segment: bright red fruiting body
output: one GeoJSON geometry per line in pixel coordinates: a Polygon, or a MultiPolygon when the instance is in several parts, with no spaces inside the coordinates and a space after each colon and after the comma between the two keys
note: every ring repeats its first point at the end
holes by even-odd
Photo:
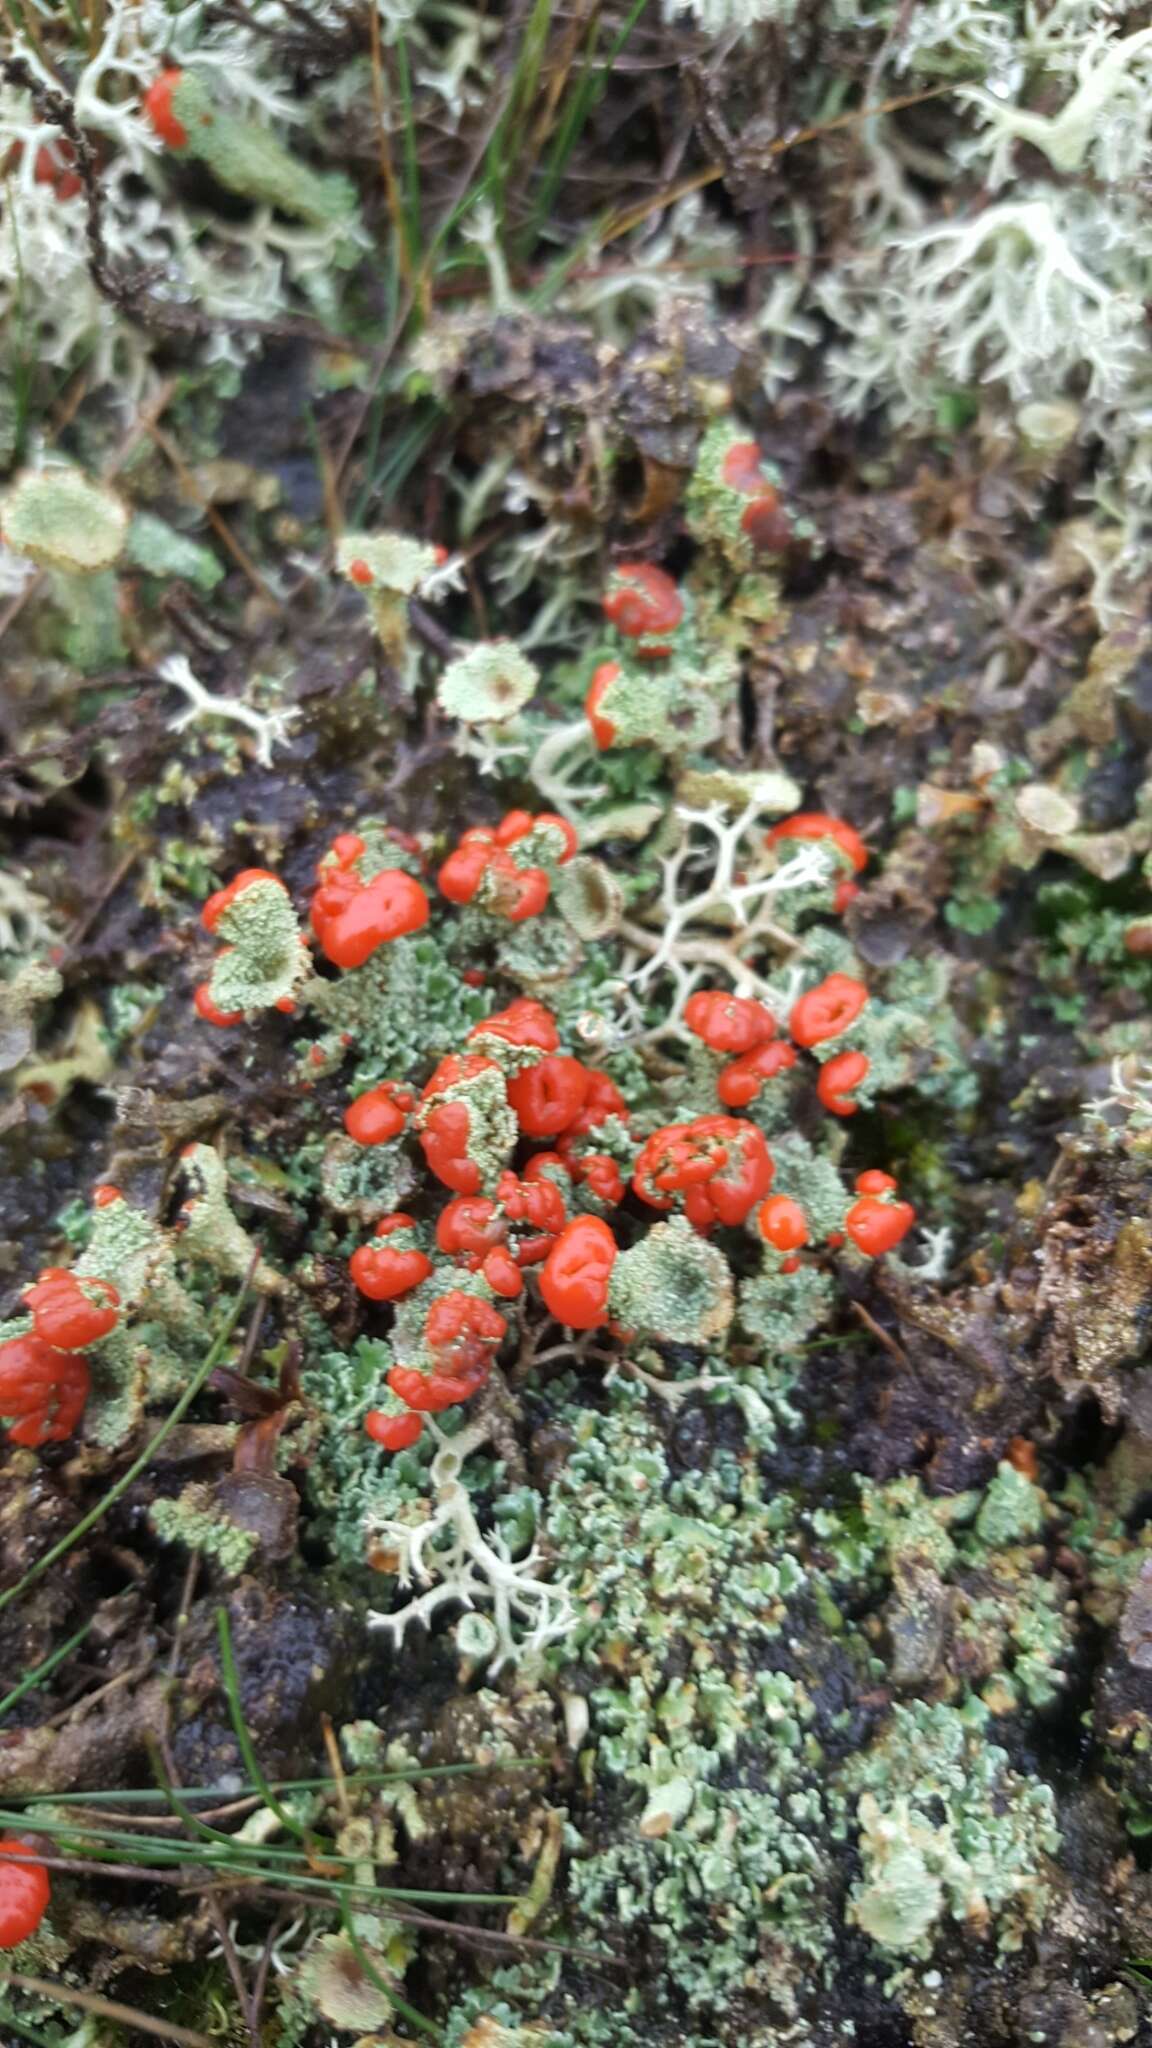
{"type": "Polygon", "coordinates": [[[222,1012],[211,998],[210,983],[206,982],[197,985],[193,995],[193,1004],[197,1013],[203,1021],[220,1028],[231,1027],[244,1022],[244,1013],[240,1011],[229,1013],[222,1012]]]}
{"type": "Polygon", "coordinates": [[[429,1348],[447,1368],[456,1370],[469,1352],[479,1348],[490,1351],[498,1346],[507,1330],[506,1319],[483,1299],[460,1290],[451,1290],[430,1306],[425,1324],[425,1340],[429,1348]]]}
{"type": "Polygon", "coordinates": [[[547,870],[537,865],[520,865],[509,850],[528,835],[550,828],[560,837],[560,849],[553,858],[561,866],[577,851],[578,836],[568,821],[552,813],[533,814],[522,810],[508,812],[496,827],[470,827],[438,871],[438,888],[450,900],[462,906],[480,898],[480,908],[518,923],[543,911],[552,888],[547,870]]]}
{"type": "Polygon", "coordinates": [[[504,917],[510,922],[518,923],[541,914],[549,899],[551,883],[546,871],[538,866],[519,867],[503,849],[496,848],[485,871],[486,887],[484,907],[492,914],[504,917]]]}
{"type": "Polygon", "coordinates": [[[500,1175],[497,1185],[497,1201],[510,1223],[525,1227],[533,1233],[555,1234],[564,1227],[566,1216],[564,1198],[559,1187],[548,1178],[521,1178],[508,1169],[500,1175]]]}
{"type": "Polygon", "coordinates": [[[765,845],[773,846],[784,840],[795,839],[811,841],[831,839],[847,857],[856,872],[861,872],[867,864],[869,857],[867,846],[855,828],[837,816],[816,812],[800,812],[778,823],[766,834],[765,845]]]}
{"type": "Polygon", "coordinates": [[[374,580],[373,572],[368,563],[361,558],[355,558],[348,565],[347,573],[350,580],[357,585],[363,587],[370,586],[374,580]]]}
{"type": "Polygon", "coordinates": [[[518,997],[504,1009],[477,1023],[468,1033],[469,1040],[482,1036],[494,1036],[514,1045],[534,1048],[546,1053],[557,1051],[560,1040],[555,1018],[543,1004],[530,997],[518,997]]]}
{"type": "Polygon", "coordinates": [[[751,440],[732,443],[726,451],[721,468],[721,480],[729,488],[753,498],[772,488],[761,467],[761,452],[757,443],[751,440]]]}
{"type": "Polygon", "coordinates": [[[722,483],[752,500],[741,515],[741,529],[757,549],[775,553],[784,553],[793,538],[792,524],[781,506],[778,491],[762,469],[760,449],[754,441],[732,443],[726,453],[721,468],[722,483]]]}
{"type": "Polygon", "coordinates": [[[424,1428],[422,1417],[414,1412],[391,1414],[382,1410],[371,1410],[365,1415],[364,1422],[366,1433],[386,1450],[396,1452],[410,1447],[419,1440],[424,1428]]]}
{"type": "Polygon", "coordinates": [[[476,1194],[480,1188],[481,1176],[479,1165],[469,1157],[467,1149],[471,1120],[467,1104],[461,1101],[438,1102],[425,1112],[420,1133],[420,1141],[428,1167],[444,1185],[461,1194],[476,1194]]]}
{"type": "Polygon", "coordinates": [[[855,1115],[859,1105],[852,1099],[852,1094],[864,1081],[870,1069],[870,1062],[866,1055],[857,1050],[849,1050],[833,1056],[821,1069],[817,1084],[817,1094],[824,1108],[833,1114],[844,1117],[855,1115]]]}
{"type": "Polygon", "coordinates": [[[561,1175],[570,1183],[573,1175],[572,1163],[558,1151],[543,1151],[532,1154],[524,1165],[523,1178],[527,1181],[532,1182],[545,1178],[553,1179],[558,1186],[562,1186],[561,1175]]]}
{"type": "Polygon", "coordinates": [[[428,897],[420,883],[403,869],[387,868],[363,882],[355,865],[366,849],[358,835],[341,835],[332,845],[331,856],[318,867],[319,882],[311,902],[310,919],[323,953],[335,965],[348,969],[362,966],[381,945],[421,929],[429,919],[428,897]]]}
{"type": "Polygon", "coordinates": [[[705,1234],[717,1224],[738,1225],[768,1193],[775,1169],[762,1132],[749,1121],[723,1116],[705,1116],[688,1123],[663,1127],[647,1140],[637,1161],[632,1187],[642,1200],[659,1209],[671,1209],[680,1197],[685,1215],[695,1228],[705,1234]]]}
{"type": "Polygon", "coordinates": [[[160,74],[144,95],[143,108],[154,130],[161,140],[174,149],[184,149],[189,142],[188,132],[172,110],[173,94],[182,82],[183,72],[173,67],[160,74]]]}
{"type": "Polygon", "coordinates": [[[490,1361],[485,1358],[469,1365],[456,1374],[423,1371],[416,1367],[395,1366],[387,1376],[388,1389],[418,1413],[439,1413],[469,1399],[483,1387],[489,1375],[490,1361]]]}
{"type": "Polygon", "coordinates": [[[567,1224],[554,1243],[541,1270],[540,1283],[543,1299],[554,1319],[578,1331],[601,1327],[608,1319],[608,1293],[612,1270],[619,1250],[610,1227],[600,1218],[585,1215],[567,1224]]]}
{"type": "Polygon", "coordinates": [[[563,865],[575,855],[579,847],[579,835],[570,821],[555,813],[542,812],[533,816],[527,813],[508,814],[498,829],[497,835],[502,844],[509,844],[533,831],[549,828],[560,835],[563,842],[563,851],[556,856],[559,865],[563,865]],[[508,832],[509,820],[516,815],[527,822],[522,825],[518,824],[514,833],[508,832]]]}
{"type": "Polygon", "coordinates": [[[438,888],[448,900],[462,906],[471,902],[480,888],[495,849],[494,835],[476,828],[462,836],[462,840],[441,866],[437,879],[438,888]]]}
{"type": "Polygon", "coordinates": [[[740,997],[716,990],[699,990],[689,997],[684,1010],[684,1020],[689,1029],[715,1052],[732,1055],[742,1055],[774,1038],[777,1027],[775,1018],[764,1004],[752,998],[740,997]]]}
{"type": "Polygon", "coordinates": [[[348,1105],[343,1118],[345,1130],[358,1143],[365,1146],[377,1145],[393,1139],[404,1130],[409,1112],[415,1107],[416,1097],[404,1084],[396,1081],[387,1081],[361,1095],[348,1105]]]}
{"type": "Polygon", "coordinates": [[[113,1203],[124,1199],[122,1192],[119,1188],[111,1184],[99,1184],[94,1188],[92,1199],[94,1207],[106,1207],[113,1203]]]}
{"type": "Polygon", "coordinates": [[[447,1091],[462,1088],[488,1074],[498,1075],[500,1071],[495,1062],[478,1052],[446,1055],[438,1064],[422,1092],[418,1114],[421,1144],[429,1169],[455,1193],[471,1195],[479,1192],[481,1181],[480,1167],[467,1151],[472,1119],[467,1100],[447,1096],[447,1091]]]}
{"type": "Polygon", "coordinates": [[[834,973],[799,998],[792,1010],[789,1025],[791,1036],[798,1045],[808,1048],[839,1035],[853,1023],[868,1002],[868,991],[858,980],[840,973],[834,973]]]}
{"type": "Polygon", "coordinates": [[[587,1087],[582,1105],[570,1124],[558,1136],[558,1148],[563,1152],[570,1150],[574,1142],[587,1135],[613,1116],[627,1119],[629,1115],[628,1105],[619,1088],[604,1070],[584,1068],[587,1087]]]}
{"type": "MultiPolygon", "coordinates": [[[[349,1271],[356,1286],[367,1298],[378,1301],[396,1300],[409,1293],[433,1272],[432,1262],[417,1246],[387,1243],[369,1243],[356,1249],[349,1262],[349,1271]]],[[[403,1212],[393,1212],[376,1224],[373,1239],[388,1239],[400,1233],[414,1231],[414,1218],[403,1212]]]]}
{"type": "Polygon", "coordinates": [[[809,1240],[808,1219],[800,1203],[787,1195],[775,1195],[768,1198],[760,1207],[757,1220],[760,1232],[764,1239],[780,1252],[789,1253],[796,1251],[809,1240]]]}
{"type": "Polygon", "coordinates": [[[890,1201],[882,1196],[863,1194],[850,1208],[844,1220],[845,1231],[861,1252],[870,1257],[881,1256],[899,1244],[915,1222],[915,1209],[907,1201],[890,1201]]]}
{"type": "Polygon", "coordinates": [[[33,1333],[11,1339],[0,1345],[0,1416],[12,1419],[8,1432],[9,1441],[24,1448],[37,1448],[49,1442],[63,1441],[72,1434],[82,1415],[90,1386],[89,1368],[81,1352],[58,1350],[33,1333]]]}
{"type": "Polygon", "coordinates": [[[589,1093],[589,1074],[580,1062],[568,1055],[549,1054],[507,1082],[507,1095],[522,1132],[532,1138],[552,1137],[566,1131],[580,1114],[589,1093]]]}
{"type": "Polygon", "coordinates": [[[745,1108],[754,1100],[765,1082],[796,1065],[797,1056],[793,1046],[777,1041],[759,1046],[732,1061],[721,1070],[716,1081],[717,1094],[725,1107],[732,1109],[745,1108]]]}
{"type": "Polygon", "coordinates": [[[612,1207],[616,1206],[623,1200],[626,1190],[625,1183],[618,1164],[610,1155],[590,1154],[576,1160],[577,1179],[599,1200],[612,1207]]]}
{"type": "Polygon", "coordinates": [[[51,1890],[49,1876],[43,1865],[35,1860],[26,1843],[14,1836],[4,1836],[0,1841],[0,1912],[0,1949],[13,1949],[34,1934],[42,1921],[50,1902],[51,1890]]]}
{"type": "Polygon", "coordinates": [[[897,1190],[897,1182],[892,1176],[878,1169],[869,1169],[858,1175],[855,1181],[855,1189],[858,1194],[881,1195],[897,1190]]]}
{"type": "Polygon", "coordinates": [[[226,885],[208,898],[201,912],[202,925],[211,933],[215,933],[221,918],[227,910],[245,890],[255,884],[269,882],[283,889],[284,885],[280,877],[270,871],[254,868],[241,871],[226,885]]]}
{"type": "Polygon", "coordinates": [[[428,1104],[451,1089],[474,1080],[485,1074],[499,1071],[495,1061],[480,1053],[454,1053],[447,1055],[440,1060],[422,1090],[420,1100],[422,1104],[428,1104]]]}
{"type": "Polygon", "coordinates": [[[62,1351],[81,1351],[110,1333],[119,1319],[120,1294],[111,1283],[99,1278],[87,1278],[83,1283],[68,1269],[48,1268],[42,1271],[36,1282],[24,1292],[24,1299],[32,1316],[35,1333],[43,1342],[62,1351]]]}
{"type": "Polygon", "coordinates": [[[777,492],[768,484],[746,506],[740,520],[741,529],[757,551],[772,554],[785,554],[793,539],[793,527],[779,500],[777,492]]]}
{"type": "Polygon", "coordinates": [[[525,1284],[520,1267],[511,1251],[506,1246],[497,1246],[487,1255],[482,1263],[481,1269],[486,1280],[494,1293],[503,1298],[515,1298],[523,1293],[525,1284]]]}
{"type": "Polygon", "coordinates": [[[492,1199],[481,1195],[460,1195],[449,1202],[441,1212],[436,1225],[436,1245],[448,1256],[461,1259],[472,1268],[478,1268],[490,1251],[503,1242],[507,1234],[507,1223],[492,1199]]]}
{"type": "Polygon", "coordinates": [[[600,706],[607,692],[621,674],[620,663],[608,662],[599,665],[595,671],[584,701],[584,709],[598,749],[605,750],[613,746],[617,736],[617,728],[610,719],[601,713],[600,706]]]}
{"type": "MultiPolygon", "coordinates": [[[[652,564],[625,563],[615,567],[603,605],[606,617],[622,636],[647,642],[650,636],[661,636],[672,633],[681,622],[684,614],[684,605],[675,583],[666,572],[652,564]]],[[[672,652],[669,645],[645,645],[639,647],[636,652],[645,658],[660,658],[672,652]]]]}

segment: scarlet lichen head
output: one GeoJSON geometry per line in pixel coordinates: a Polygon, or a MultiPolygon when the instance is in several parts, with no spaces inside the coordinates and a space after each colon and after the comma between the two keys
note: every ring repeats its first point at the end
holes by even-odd
{"type": "Polygon", "coordinates": [[[775,1169],[763,1135],[757,1126],[745,1120],[722,1116],[705,1116],[684,1124],[665,1126],[648,1138],[637,1159],[632,1187],[642,1200],[659,1209],[681,1208],[694,1227],[705,1233],[719,1224],[739,1225],[768,1193],[775,1169]]]}
{"type": "Polygon", "coordinates": [[[364,1416],[364,1428],[369,1437],[387,1451],[396,1452],[413,1446],[423,1434],[423,1416],[408,1408],[387,1390],[385,1397],[395,1403],[392,1409],[382,1407],[371,1410],[364,1416]]]}
{"type": "Polygon", "coordinates": [[[664,658],[673,651],[668,635],[673,634],[684,618],[684,603],[673,579],[656,565],[642,563],[622,563],[613,570],[603,602],[604,615],[622,636],[636,643],[635,652],[642,659],[664,658]]]}
{"type": "Polygon", "coordinates": [[[786,841],[827,842],[845,859],[853,873],[861,873],[866,866],[869,858],[868,848],[859,833],[846,821],[834,815],[818,812],[798,812],[774,825],[765,837],[765,846],[774,847],[786,841]]]}
{"type": "Polygon", "coordinates": [[[365,878],[361,872],[367,845],[357,834],[341,834],[317,868],[318,882],[310,907],[311,922],[322,951],[334,965],[350,970],[361,966],[385,944],[424,928],[429,916],[428,898],[420,883],[402,867],[385,867],[365,878]]]}
{"type": "Polygon", "coordinates": [[[89,1368],[82,1352],[58,1350],[35,1334],[15,1337],[0,1345],[0,1416],[8,1425],[8,1437],[12,1443],[29,1449],[69,1438],[82,1417],[90,1386],[89,1368]]]}
{"type": "Polygon", "coordinates": [[[558,1050],[560,1040],[555,1018],[542,1003],[530,997],[517,997],[506,1008],[475,1024],[468,1034],[469,1041],[492,1039],[520,1048],[532,1048],[546,1054],[558,1050]]]}
{"type": "Polygon", "coordinates": [[[201,921],[205,929],[215,935],[222,919],[230,908],[246,890],[260,884],[269,884],[283,892],[284,885],[280,878],[270,871],[253,868],[240,871],[230,882],[210,896],[204,904],[201,914],[201,921]]]}
{"type": "Polygon", "coordinates": [[[17,1837],[8,1835],[0,1838],[0,1950],[13,1949],[29,1939],[38,1929],[50,1903],[51,1890],[48,1872],[27,1845],[17,1837]]]}
{"type": "Polygon", "coordinates": [[[433,1273],[432,1262],[417,1244],[415,1220],[406,1213],[396,1212],[385,1217],[378,1223],[368,1244],[357,1248],[349,1261],[349,1270],[356,1287],[369,1299],[382,1302],[396,1300],[411,1292],[433,1273]]]}
{"type": "Polygon", "coordinates": [[[597,746],[602,750],[612,747],[617,737],[617,727],[603,707],[605,697],[621,676],[621,665],[613,660],[601,664],[596,668],[584,701],[584,709],[597,746]]]}
{"type": "Polygon", "coordinates": [[[590,1079],[587,1069],[576,1059],[563,1054],[548,1054],[507,1082],[507,1097],[523,1134],[532,1138],[556,1137],[574,1124],[583,1108],[589,1091],[590,1079]]]}
{"type": "Polygon", "coordinates": [[[799,532],[809,531],[786,510],[782,498],[783,484],[779,471],[765,459],[757,443],[729,419],[716,422],[701,443],[685,502],[689,530],[698,541],[720,553],[730,567],[742,575],[770,559],[785,556],[799,532]]]}
{"type": "Polygon", "coordinates": [[[809,1240],[810,1232],[807,1216],[801,1204],[792,1197],[781,1194],[771,1196],[762,1204],[757,1217],[758,1227],[763,1238],[777,1250],[783,1253],[795,1252],[809,1240]]]}
{"type": "Polygon", "coordinates": [[[857,1199],[849,1209],[844,1220],[844,1230],[859,1250],[869,1257],[878,1257],[891,1250],[902,1241],[916,1220],[914,1206],[897,1197],[897,1184],[892,1177],[874,1169],[861,1174],[856,1181],[857,1199]]]}
{"type": "Polygon", "coordinates": [[[808,1049],[839,1036],[851,1026],[869,1001],[868,990],[856,978],[840,973],[833,973],[798,999],[792,1010],[789,1021],[790,1033],[796,1044],[808,1049]]]}
{"type": "Polygon", "coordinates": [[[35,1284],[25,1290],[24,1300],[32,1316],[35,1334],[47,1344],[63,1351],[81,1351],[108,1335],[119,1321],[120,1296],[112,1282],[94,1277],[79,1278],[69,1270],[55,1267],[42,1270],[35,1284]]]}
{"type": "Polygon", "coordinates": [[[507,1330],[507,1320],[488,1299],[455,1288],[439,1297],[427,1311],[423,1334],[424,1348],[431,1365],[395,1365],[388,1374],[388,1387],[398,1400],[419,1413],[438,1413],[469,1399],[483,1387],[489,1377],[493,1358],[507,1330]]]}
{"type": "Polygon", "coordinates": [[[227,941],[216,956],[210,980],[195,991],[194,1001],[198,1014],[206,1021],[220,1026],[240,1021],[248,1013],[270,1008],[292,1009],[297,988],[311,970],[311,963],[287,889],[279,877],[264,869],[245,869],[207,899],[201,914],[202,923],[211,934],[227,941]]]}
{"type": "Polygon", "coordinates": [[[721,1069],[716,1081],[717,1094],[724,1106],[733,1109],[745,1108],[756,1099],[765,1083],[796,1065],[797,1055],[792,1046],[780,1041],[762,1044],[733,1060],[721,1069]]]}
{"type": "Polygon", "coordinates": [[[160,74],[146,92],[143,102],[143,109],[154,131],[167,146],[176,150],[186,150],[189,140],[188,131],[173,110],[173,96],[183,81],[184,72],[177,68],[169,68],[160,74]]]}
{"type": "Polygon", "coordinates": [[[472,1195],[493,1187],[513,1150],[518,1132],[515,1117],[509,1106],[504,1076],[497,1062],[477,1053],[450,1055],[440,1062],[422,1092],[416,1118],[426,1163],[437,1178],[456,1193],[472,1195]]]}
{"type": "Polygon", "coordinates": [[[558,1322],[578,1331],[601,1327],[609,1318],[609,1285],[619,1249],[611,1228],[600,1218],[587,1216],[574,1219],[559,1233],[541,1270],[540,1285],[545,1305],[558,1322]]]}
{"type": "Polygon", "coordinates": [[[833,1114],[843,1117],[854,1115],[859,1106],[853,1098],[854,1093],[866,1079],[870,1069],[870,1061],[863,1052],[853,1049],[836,1054],[823,1065],[817,1083],[817,1094],[823,1106],[833,1114]]]}
{"type": "Polygon", "coordinates": [[[715,1052],[741,1056],[775,1037],[777,1020],[764,1004],[755,999],[736,996],[720,990],[698,990],[688,998],[684,1011],[684,1021],[688,1028],[715,1052]]]}
{"type": "Polygon", "coordinates": [[[372,1146],[384,1143],[400,1135],[406,1127],[409,1114],[415,1107],[416,1095],[401,1082],[387,1081],[357,1097],[344,1112],[344,1129],[359,1145],[372,1146]]]}
{"type": "Polygon", "coordinates": [[[531,814],[523,810],[508,812],[496,827],[470,827],[440,868],[437,880],[441,893],[459,906],[474,904],[490,914],[517,924],[539,914],[546,907],[551,889],[551,871],[573,858],[579,839],[570,822],[552,813],[531,814]]]}

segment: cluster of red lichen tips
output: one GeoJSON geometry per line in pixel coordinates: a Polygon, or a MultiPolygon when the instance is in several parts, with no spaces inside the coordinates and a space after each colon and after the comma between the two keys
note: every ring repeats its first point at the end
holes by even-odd
{"type": "Polygon", "coordinates": [[[7,1419],[9,1441],[24,1448],[36,1448],[68,1438],[83,1414],[91,1383],[85,1350],[112,1331],[120,1317],[120,1296],[108,1281],[79,1277],[64,1268],[46,1268],[22,1298],[31,1318],[31,1329],[0,1344],[0,1415],[7,1419]]]}

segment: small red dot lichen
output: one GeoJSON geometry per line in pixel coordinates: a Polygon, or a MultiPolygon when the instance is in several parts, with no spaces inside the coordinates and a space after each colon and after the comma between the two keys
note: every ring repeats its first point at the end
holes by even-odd
{"type": "Polygon", "coordinates": [[[29,1939],[39,1927],[50,1903],[51,1891],[49,1876],[42,1863],[35,1860],[26,1843],[14,1836],[3,1836],[0,1842],[0,1949],[12,1949],[29,1939]]]}

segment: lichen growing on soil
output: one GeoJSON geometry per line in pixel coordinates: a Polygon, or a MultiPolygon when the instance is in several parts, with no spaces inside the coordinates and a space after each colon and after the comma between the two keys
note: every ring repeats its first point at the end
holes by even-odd
{"type": "Polygon", "coordinates": [[[0,1835],[48,1871],[48,1911],[0,1950],[0,2041],[124,2048],[157,2036],[267,2048],[673,2048],[1152,2048],[1152,1826],[1152,749],[1147,352],[1152,25],[1141,7],[751,1],[482,12],[436,0],[59,5],[7,9],[0,72],[0,1667],[0,1835]]]}

